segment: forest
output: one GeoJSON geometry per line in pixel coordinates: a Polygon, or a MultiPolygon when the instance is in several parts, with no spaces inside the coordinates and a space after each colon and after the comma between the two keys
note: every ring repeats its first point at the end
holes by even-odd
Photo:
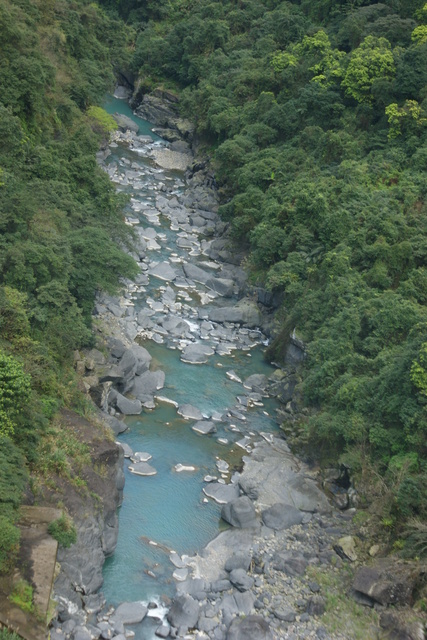
{"type": "Polygon", "coordinates": [[[97,167],[95,155],[102,140],[108,135],[93,106],[102,101],[106,91],[114,85],[114,70],[127,63],[129,30],[119,21],[108,17],[96,5],[83,2],[44,2],[0,0],[0,7],[0,270],[0,572],[11,568],[19,543],[19,533],[15,525],[22,496],[28,485],[37,494],[37,478],[48,479],[52,471],[67,470],[67,456],[79,446],[61,432],[57,411],[62,406],[72,406],[83,411],[85,401],[73,369],[73,350],[92,344],[91,317],[96,290],[115,291],[122,277],[136,274],[136,264],[122,249],[132,241],[122,215],[123,204],[106,175],[97,167]]]}
{"type": "Polygon", "coordinates": [[[363,0],[220,0],[102,0],[99,4],[78,0],[0,0],[0,209],[0,571],[9,568],[19,541],[15,521],[28,478],[66,467],[67,449],[55,440],[58,408],[68,406],[83,410],[84,401],[72,365],[72,351],[92,343],[91,314],[97,290],[116,291],[121,277],[133,277],[137,266],[123,250],[133,242],[122,216],[123,201],[97,166],[94,155],[109,131],[96,109],[122,69],[133,74],[141,95],[160,85],[179,93],[182,113],[196,122],[198,138],[215,169],[223,219],[229,222],[233,241],[245,249],[252,281],[284,297],[277,315],[278,337],[270,350],[270,358],[280,359],[289,334],[294,330],[308,348],[300,385],[306,411],[294,443],[326,465],[339,459],[358,473],[369,466],[394,488],[387,515],[398,531],[410,518],[422,522],[427,516],[426,432],[427,428],[427,172],[427,5],[421,0],[387,0],[378,4],[363,0]]]}
{"type": "Polygon", "coordinates": [[[389,0],[384,2],[325,0],[288,2],[251,0],[214,2],[207,0],[154,3],[125,1],[114,4],[114,10],[138,30],[132,66],[144,91],[159,83],[179,92],[184,113],[196,121],[197,131],[215,167],[222,204],[219,212],[230,225],[234,242],[245,247],[252,281],[283,295],[283,306],[277,311],[278,335],[269,355],[279,361],[292,330],[307,344],[307,357],[302,375],[302,396],[309,415],[301,421],[295,443],[326,465],[339,459],[357,474],[369,468],[393,488],[393,499],[387,503],[385,518],[398,528],[403,521],[427,516],[426,432],[427,428],[427,277],[426,265],[427,115],[427,4],[421,1],[389,0]]]}

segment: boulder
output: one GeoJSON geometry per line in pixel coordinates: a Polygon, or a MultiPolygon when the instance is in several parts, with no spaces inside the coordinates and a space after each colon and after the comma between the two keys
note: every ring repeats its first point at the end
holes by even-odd
{"type": "Polygon", "coordinates": [[[199,421],[193,425],[192,428],[195,432],[204,435],[217,432],[216,431],[216,427],[213,421],[199,421]]]}
{"type": "MultiPolygon", "coordinates": [[[[149,270],[149,274],[162,280],[167,281],[172,281],[176,279],[177,275],[175,271],[168,262],[161,262],[151,269],[149,270]]],[[[139,321],[139,314],[138,316],[138,323],[139,321]]]]}
{"type": "Polygon", "coordinates": [[[183,264],[183,269],[186,277],[197,282],[204,284],[211,278],[211,274],[210,274],[199,267],[195,265],[190,263],[183,264]]]}
{"type": "Polygon", "coordinates": [[[118,606],[116,610],[113,614],[110,620],[113,624],[116,622],[121,622],[126,625],[136,624],[142,621],[146,615],[147,611],[147,607],[140,602],[124,602],[118,606]]]}
{"type": "Polygon", "coordinates": [[[244,380],[243,385],[246,389],[252,390],[260,389],[264,390],[267,385],[267,377],[262,374],[253,374],[244,380]]]}
{"type": "Polygon", "coordinates": [[[195,420],[201,420],[203,417],[202,413],[197,408],[192,405],[188,404],[179,405],[177,412],[181,416],[186,419],[195,420]]]}
{"type": "Polygon", "coordinates": [[[238,487],[234,484],[226,484],[211,482],[209,485],[203,488],[203,493],[207,496],[215,500],[217,503],[226,505],[228,502],[233,501],[239,496],[239,491],[238,487]]]}
{"type": "Polygon", "coordinates": [[[242,619],[236,618],[231,624],[227,633],[226,640],[273,640],[273,634],[267,621],[261,616],[250,615],[242,619]]]}
{"type": "Polygon", "coordinates": [[[152,357],[149,353],[144,347],[137,344],[133,344],[129,349],[133,353],[135,357],[137,362],[136,367],[136,372],[135,370],[136,375],[140,375],[148,370],[152,357]]]}
{"type": "Polygon", "coordinates": [[[212,308],[208,313],[209,320],[220,323],[231,322],[245,325],[249,327],[256,327],[260,325],[261,319],[261,314],[255,302],[245,299],[247,300],[240,301],[237,305],[228,307],[220,307],[212,308]]]}
{"type": "Polygon", "coordinates": [[[165,376],[164,371],[158,370],[156,371],[146,371],[139,376],[136,376],[131,389],[131,393],[137,398],[141,398],[144,396],[152,396],[159,390],[163,388],[165,380],[165,376]]]}
{"type": "Polygon", "coordinates": [[[304,515],[300,510],[290,505],[282,503],[275,503],[274,505],[262,512],[262,522],[268,527],[275,530],[282,530],[287,529],[302,522],[304,515]]]}
{"type": "Polygon", "coordinates": [[[418,571],[413,566],[387,559],[383,559],[371,567],[365,566],[360,568],[356,573],[353,584],[354,589],[368,596],[383,605],[410,605],[418,577],[418,571]]]}
{"type": "Polygon", "coordinates": [[[214,355],[214,350],[210,346],[199,343],[191,343],[184,348],[181,355],[181,360],[184,362],[194,364],[202,364],[208,362],[208,356],[214,355]]]}
{"type": "Polygon", "coordinates": [[[257,525],[256,513],[252,501],[246,496],[236,498],[227,504],[225,504],[221,511],[221,517],[232,526],[240,528],[249,528],[257,525]]]}
{"type": "Polygon", "coordinates": [[[228,558],[225,564],[225,570],[229,572],[238,569],[243,569],[248,572],[252,559],[250,553],[235,553],[228,558]]]}
{"type": "Polygon", "coordinates": [[[121,394],[117,392],[114,402],[115,407],[124,415],[140,415],[142,407],[140,400],[130,400],[121,394]]]}
{"type": "Polygon", "coordinates": [[[118,126],[119,130],[124,132],[128,130],[138,134],[139,128],[137,123],[133,121],[130,117],[118,113],[114,113],[113,117],[116,122],[118,126]]]}
{"type": "Polygon", "coordinates": [[[148,476],[152,476],[157,474],[156,469],[146,462],[137,462],[129,466],[129,470],[135,475],[148,476]]]}
{"type": "Polygon", "coordinates": [[[226,297],[232,297],[234,294],[235,284],[233,280],[225,278],[221,278],[211,277],[205,282],[206,286],[210,288],[221,296],[226,297]]]}
{"type": "Polygon", "coordinates": [[[338,540],[338,542],[334,545],[334,549],[339,556],[344,559],[349,560],[353,562],[357,560],[357,556],[356,549],[355,540],[353,536],[344,536],[338,540]]]}
{"type": "Polygon", "coordinates": [[[199,603],[189,595],[182,595],[175,598],[169,611],[167,617],[170,624],[180,630],[185,629],[183,630],[193,629],[196,625],[199,614],[199,603]]]}
{"type": "Polygon", "coordinates": [[[240,568],[231,571],[229,577],[230,581],[238,590],[242,592],[250,590],[254,584],[254,579],[248,575],[244,569],[240,568]]]}

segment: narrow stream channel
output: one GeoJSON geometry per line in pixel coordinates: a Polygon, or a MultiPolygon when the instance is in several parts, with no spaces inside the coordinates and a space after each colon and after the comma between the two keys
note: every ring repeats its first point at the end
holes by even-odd
{"type": "MultiPolygon", "coordinates": [[[[238,468],[245,451],[237,442],[244,436],[251,440],[259,439],[260,432],[269,433],[279,430],[274,419],[275,402],[271,399],[263,399],[263,405],[245,410],[245,420],[218,419],[237,404],[236,397],[244,393],[242,384],[229,378],[226,373],[232,369],[242,381],[253,373],[270,375],[274,369],[265,362],[259,332],[243,330],[242,337],[247,336],[247,347],[232,350],[228,355],[212,355],[206,364],[195,365],[182,362],[177,344],[166,335],[163,340],[146,340],[143,344],[153,357],[150,369],[160,369],[165,372],[165,386],[158,394],[181,405],[188,403],[198,408],[205,417],[215,416],[216,434],[200,435],[192,430],[193,421],[181,418],[173,404],[157,400],[155,410],[144,409],[141,415],[126,418],[129,430],[119,436],[120,441],[130,446],[133,451],[144,451],[153,455],[150,463],[158,471],[156,476],[143,477],[130,473],[125,459],[126,482],[123,505],[120,510],[119,540],[116,552],[105,562],[103,591],[108,603],[116,605],[124,601],[161,601],[164,596],[172,596],[175,590],[174,567],[170,560],[169,549],[188,556],[197,553],[226,525],[220,518],[221,505],[203,495],[206,475],[221,477],[216,465],[219,458],[228,462],[231,468],[238,468]],[[177,472],[174,467],[179,463],[196,467],[194,471],[177,472]]],[[[130,194],[132,198],[126,214],[144,228],[154,228],[156,235],[154,249],[146,251],[149,263],[190,261],[206,269],[206,256],[192,255],[177,243],[180,233],[172,229],[169,220],[155,212],[156,198],[161,194],[168,198],[185,194],[186,187],[182,172],[161,170],[149,156],[120,144],[114,147],[104,165],[118,189],[130,194]]],[[[144,308],[154,312],[154,317],[168,312],[162,303],[165,288],[172,289],[176,299],[182,301],[182,316],[199,332],[200,324],[197,311],[200,306],[200,292],[160,280],[150,275],[133,297],[134,314],[144,308]]],[[[140,126],[139,135],[152,135],[156,145],[164,144],[151,130],[149,123],[134,116],[125,101],[110,98],[104,107],[111,113],[118,112],[131,117],[140,126]]],[[[135,629],[137,640],[154,639],[153,628],[148,620],[135,629]]],[[[220,303],[225,306],[232,303],[221,298],[220,303]]]]}

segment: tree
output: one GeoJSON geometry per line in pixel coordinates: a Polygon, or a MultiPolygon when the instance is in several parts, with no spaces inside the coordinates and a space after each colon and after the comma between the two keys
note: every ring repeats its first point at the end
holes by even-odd
{"type": "Polygon", "coordinates": [[[377,38],[373,36],[368,36],[354,52],[353,52],[343,80],[341,84],[346,89],[346,93],[360,103],[373,103],[373,97],[371,91],[375,82],[381,80],[393,80],[395,73],[395,65],[390,43],[384,38],[377,38]]]}
{"type": "Polygon", "coordinates": [[[21,364],[14,358],[0,351],[0,436],[5,436],[14,435],[16,420],[29,398],[31,391],[30,376],[25,373],[21,364]]]}

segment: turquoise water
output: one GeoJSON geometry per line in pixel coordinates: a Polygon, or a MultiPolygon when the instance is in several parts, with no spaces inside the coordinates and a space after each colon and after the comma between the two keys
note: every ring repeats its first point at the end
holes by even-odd
{"type": "Polygon", "coordinates": [[[162,140],[159,136],[152,131],[152,124],[134,114],[128,103],[124,100],[118,99],[113,96],[108,96],[103,106],[104,109],[110,114],[119,113],[131,118],[139,127],[138,135],[148,135],[152,136],[153,140],[162,140]]]}
{"type": "MultiPolygon", "coordinates": [[[[157,600],[175,593],[174,567],[169,560],[169,551],[173,550],[180,554],[192,555],[199,551],[227,525],[220,519],[220,505],[205,497],[202,491],[206,474],[219,476],[215,464],[218,458],[228,461],[232,469],[239,469],[244,451],[235,444],[244,435],[231,428],[232,419],[216,423],[217,433],[206,436],[197,435],[190,427],[195,423],[181,418],[173,405],[158,401],[155,409],[125,420],[130,428],[118,438],[136,451],[147,451],[153,456],[149,463],[157,470],[157,475],[148,477],[137,476],[128,471],[129,460],[125,460],[126,481],[123,504],[119,512],[119,538],[116,552],[105,562],[103,591],[108,603],[116,605],[125,600],[157,600]],[[173,468],[178,464],[195,466],[196,470],[177,473],[173,468]],[[219,442],[217,438],[226,439],[226,444],[219,442]]],[[[151,369],[162,369],[166,375],[165,386],[158,394],[180,404],[191,403],[208,417],[214,412],[223,414],[236,405],[236,396],[245,394],[242,385],[229,379],[225,372],[233,369],[242,380],[254,373],[272,374],[273,368],[264,361],[262,347],[258,346],[248,351],[235,350],[228,356],[212,355],[204,365],[191,365],[180,361],[180,351],[146,339],[144,345],[153,357],[151,369]]],[[[138,191],[129,185],[119,187],[141,202],[153,205],[156,195],[156,181],[172,176],[172,188],[176,194],[183,188],[182,176],[168,172],[158,172],[151,158],[137,155],[120,143],[106,163],[126,168],[125,160],[139,164],[142,174],[138,191]]],[[[277,426],[271,415],[276,407],[274,401],[267,400],[264,407],[247,410],[247,422],[241,424],[244,433],[275,432],[277,426]]],[[[162,248],[151,253],[150,260],[157,261],[166,259],[173,251],[188,261],[188,252],[176,246],[176,233],[171,231],[168,221],[160,217],[161,226],[155,228],[167,237],[157,240],[162,248]]],[[[140,125],[140,134],[151,134],[150,124],[135,117],[125,102],[111,98],[105,106],[110,113],[119,112],[132,117],[140,125]]],[[[159,299],[164,283],[152,278],[144,294],[137,295],[135,311],[145,307],[147,295],[159,299]]],[[[155,637],[149,623],[145,622],[135,629],[136,640],[144,640],[155,637]]],[[[129,210],[129,215],[139,219],[142,226],[151,226],[142,214],[129,210]]]]}

